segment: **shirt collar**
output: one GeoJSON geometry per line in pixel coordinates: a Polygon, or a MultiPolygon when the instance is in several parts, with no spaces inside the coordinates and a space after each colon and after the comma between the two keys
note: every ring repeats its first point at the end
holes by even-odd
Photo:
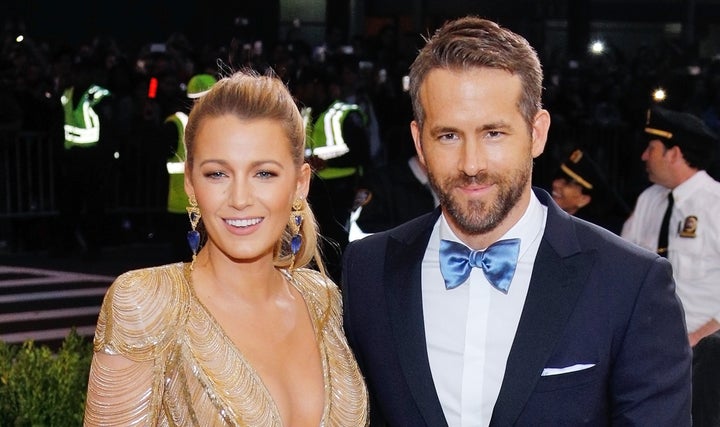
{"type": "Polygon", "coordinates": [[[683,200],[689,199],[694,192],[704,187],[707,179],[710,178],[708,174],[704,170],[700,170],[684,182],[672,189],[673,197],[675,203],[682,203],[683,200]]]}

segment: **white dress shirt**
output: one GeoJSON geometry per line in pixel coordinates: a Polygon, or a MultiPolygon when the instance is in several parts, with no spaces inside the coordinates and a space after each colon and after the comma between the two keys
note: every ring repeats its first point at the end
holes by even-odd
{"type": "Polygon", "coordinates": [[[433,230],[422,264],[422,293],[424,322],[430,367],[440,402],[449,426],[454,427],[488,426],[503,379],[507,360],[521,315],[527,293],[535,259],[545,227],[547,211],[533,193],[528,208],[522,217],[501,239],[520,238],[521,242],[518,264],[507,295],[491,286],[481,268],[473,268],[469,278],[463,285],[451,290],[446,290],[439,264],[440,239],[461,242],[448,226],[445,216],[441,215],[433,230]]]}
{"type": "MultiPolygon", "coordinates": [[[[676,291],[685,311],[687,329],[690,334],[712,319],[720,321],[720,182],[716,181],[704,171],[699,171],[686,181],[672,190],[674,203],[670,221],[667,256],[673,268],[673,274],[676,284],[676,291]],[[691,217],[695,217],[696,226],[693,230],[691,217]]],[[[657,251],[658,237],[663,215],[668,204],[667,197],[670,190],[659,185],[653,185],[642,192],[638,199],[633,213],[624,224],[621,236],[653,252],[657,251]]]]}

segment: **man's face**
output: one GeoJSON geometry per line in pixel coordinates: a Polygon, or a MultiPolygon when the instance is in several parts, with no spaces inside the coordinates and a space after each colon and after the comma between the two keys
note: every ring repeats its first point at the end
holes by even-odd
{"type": "Polygon", "coordinates": [[[583,187],[575,181],[564,176],[559,176],[552,181],[552,196],[555,202],[566,212],[572,215],[576,214],[578,210],[589,204],[592,198],[588,195],[583,193],[583,187]]]}
{"type": "Polygon", "coordinates": [[[439,197],[444,212],[453,231],[464,241],[472,246],[474,241],[480,247],[497,239],[520,219],[529,202],[532,159],[542,153],[549,125],[549,115],[543,109],[537,114],[530,129],[519,110],[518,103],[521,92],[521,82],[519,77],[503,70],[484,68],[474,68],[467,70],[435,69],[428,74],[420,89],[420,99],[426,114],[422,130],[416,122],[411,123],[411,129],[420,160],[427,168],[430,182],[439,197]]]}
{"type": "Polygon", "coordinates": [[[668,153],[669,151],[663,143],[658,139],[652,139],[648,144],[646,148],[643,152],[641,158],[645,163],[646,167],[646,171],[648,174],[648,178],[651,182],[668,187],[668,171],[669,159],[668,153]]]}

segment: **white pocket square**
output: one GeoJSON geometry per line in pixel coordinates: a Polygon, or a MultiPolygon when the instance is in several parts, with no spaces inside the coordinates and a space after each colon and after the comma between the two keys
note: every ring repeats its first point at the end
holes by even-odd
{"type": "Polygon", "coordinates": [[[596,365],[594,364],[576,364],[571,366],[558,368],[544,368],[540,376],[551,376],[565,374],[569,373],[583,370],[588,369],[596,365]]]}

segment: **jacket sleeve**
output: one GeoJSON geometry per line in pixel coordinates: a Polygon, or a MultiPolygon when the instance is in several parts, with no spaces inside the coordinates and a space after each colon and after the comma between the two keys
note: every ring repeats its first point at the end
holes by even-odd
{"type": "Polygon", "coordinates": [[[691,426],[691,367],[692,355],[689,345],[681,304],[675,293],[675,286],[670,265],[665,259],[657,257],[649,268],[636,299],[632,314],[614,362],[615,368],[610,379],[610,394],[612,401],[612,425],[691,426]]]}

